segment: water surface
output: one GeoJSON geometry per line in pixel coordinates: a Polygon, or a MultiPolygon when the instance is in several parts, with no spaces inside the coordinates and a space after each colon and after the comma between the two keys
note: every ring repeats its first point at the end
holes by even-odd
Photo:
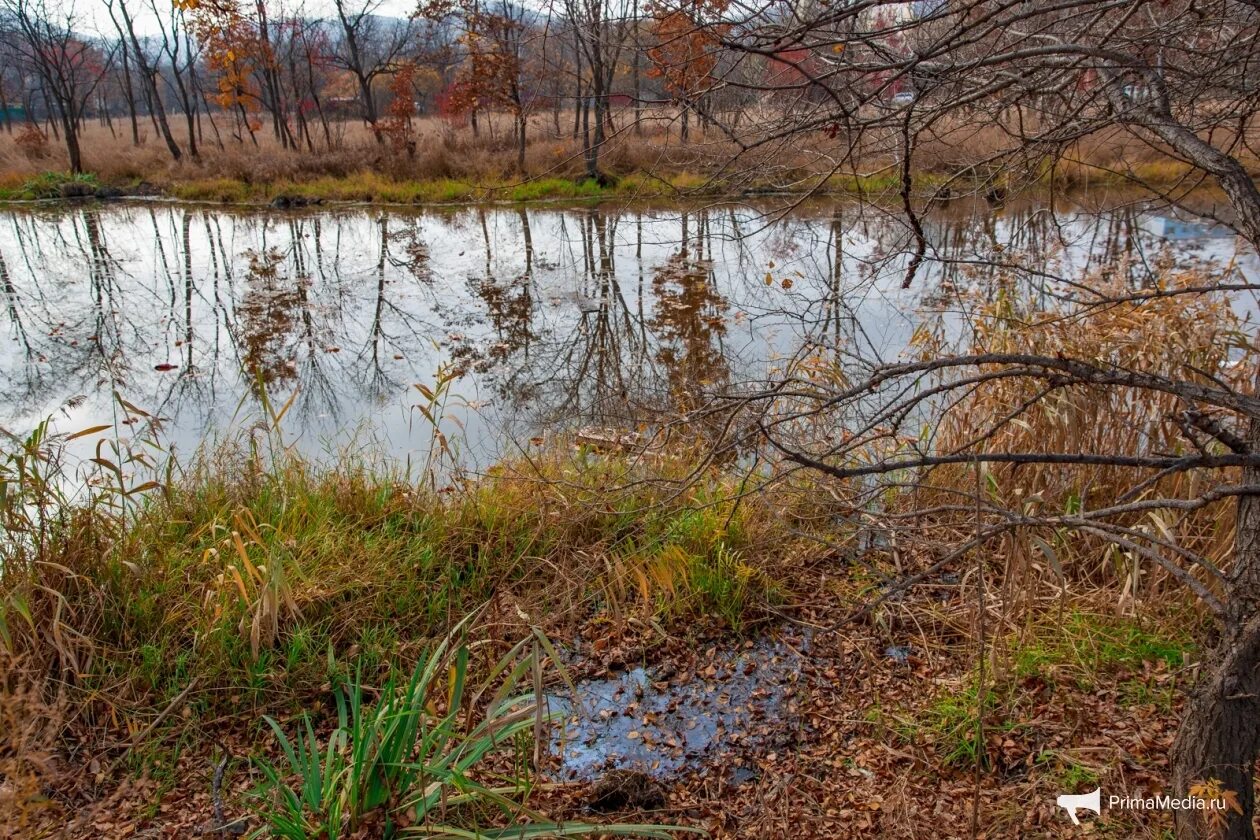
{"type": "Polygon", "coordinates": [[[692,410],[709,392],[773,375],[786,357],[808,350],[854,366],[895,358],[926,318],[957,328],[956,293],[1015,277],[1050,295],[1053,276],[1115,275],[1141,285],[1167,267],[1205,266],[1255,276],[1255,258],[1223,231],[1131,204],[1108,211],[1030,204],[1009,208],[955,204],[927,217],[928,260],[908,290],[901,288],[912,240],[903,218],[874,208],[843,204],[808,207],[781,219],[747,205],[654,209],[612,207],[421,210],[369,207],[290,211],[156,203],[64,206],[0,212],[0,288],[4,326],[0,349],[0,426],[19,435],[50,414],[62,431],[130,420],[116,395],[162,419],[166,443],[185,454],[206,439],[258,419],[260,388],[277,408],[293,398],[283,425],[289,438],[309,454],[326,455],[354,443],[403,459],[423,457],[432,432],[415,405],[427,403],[416,383],[432,386],[440,367],[455,375],[443,425],[467,464],[480,467],[536,436],[585,427],[626,429],[692,410]]]}

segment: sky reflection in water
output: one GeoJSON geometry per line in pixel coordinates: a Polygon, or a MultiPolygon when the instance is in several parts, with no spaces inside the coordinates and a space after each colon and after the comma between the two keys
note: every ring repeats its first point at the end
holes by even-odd
{"type": "MultiPolygon", "coordinates": [[[[910,238],[903,220],[865,206],[832,204],[772,222],[755,209],[484,208],[432,211],[368,208],[288,213],[155,203],[6,211],[0,219],[0,295],[5,329],[0,345],[0,426],[19,434],[54,412],[60,430],[118,421],[114,393],[164,419],[164,438],[180,453],[261,415],[250,382],[261,381],[277,406],[297,392],[284,429],[308,455],[328,455],[353,441],[399,459],[422,457],[430,432],[412,406],[421,400],[413,384],[430,383],[443,361],[462,369],[445,427],[472,466],[487,466],[511,445],[543,432],[587,426],[625,428],[694,409],[707,392],[770,376],[781,359],[809,347],[854,367],[896,357],[924,317],[937,317],[956,289],[984,286],[998,270],[977,264],[994,257],[1074,278],[1090,270],[1123,271],[1139,285],[1161,264],[1229,263],[1236,241],[1209,228],[1130,208],[1103,213],[1031,205],[995,211],[983,205],[955,206],[928,218],[929,262],[908,293],[900,289],[910,238]]],[[[1254,276],[1254,255],[1246,254],[1236,266],[1254,276]]]]}

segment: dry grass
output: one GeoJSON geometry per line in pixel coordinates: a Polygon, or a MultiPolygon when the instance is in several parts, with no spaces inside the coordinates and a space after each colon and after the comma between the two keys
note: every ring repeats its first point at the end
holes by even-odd
{"type": "MultiPolygon", "coordinates": [[[[195,674],[211,706],[237,710],[300,697],[327,681],[332,661],[349,651],[370,665],[388,666],[488,601],[499,633],[524,627],[525,618],[562,630],[597,614],[615,623],[689,620],[738,631],[765,617],[780,595],[775,567],[789,560],[791,548],[777,531],[782,512],[752,500],[733,508],[734,483],[714,473],[678,491],[689,463],[657,459],[650,465],[559,446],[528,461],[504,464],[483,478],[434,489],[383,467],[349,461],[335,471],[320,471],[290,455],[268,465],[238,449],[215,452],[128,513],[116,508],[117,497],[75,506],[51,492],[40,503],[58,513],[52,521],[7,517],[14,537],[0,558],[0,649],[29,663],[33,673],[65,675],[92,719],[110,730],[124,709],[159,707],[180,692],[195,674]]],[[[59,442],[45,439],[39,447],[54,450],[59,442]]],[[[27,504],[9,496],[6,505],[27,504]]]]}
{"type": "Polygon", "coordinates": [[[58,755],[65,736],[68,717],[64,693],[51,689],[47,678],[27,672],[16,659],[0,650],[0,838],[18,840],[32,836],[36,826],[48,823],[50,815],[60,811],[60,805],[50,797],[50,787],[64,779],[65,768],[59,765],[58,755]]]}
{"type": "MultiPolygon", "coordinates": [[[[555,135],[549,115],[533,118],[524,176],[515,170],[516,152],[506,118],[488,119],[483,115],[477,137],[469,128],[436,117],[416,120],[416,150],[412,156],[376,142],[367,127],[359,122],[338,123],[332,147],[321,142],[314,148],[284,149],[270,133],[259,132],[256,143],[226,139],[220,146],[209,133],[201,139],[199,158],[173,161],[163,143],[147,126],[139,147],[116,124],[114,133],[100,124],[90,125],[84,133],[85,167],[107,183],[129,184],[148,183],[165,189],[190,184],[235,183],[247,190],[250,186],[314,181],[354,181],[369,173],[394,182],[461,181],[469,184],[508,185],[530,178],[580,179],[584,172],[580,143],[567,130],[555,135]]],[[[653,127],[641,134],[626,131],[610,144],[604,159],[605,170],[618,175],[638,171],[676,172],[666,129],[653,127]]],[[[64,150],[52,138],[39,155],[20,148],[14,135],[0,133],[0,171],[4,172],[3,185],[12,187],[44,171],[66,168],[64,150]]],[[[186,133],[175,132],[178,143],[186,147],[186,133]]]]}
{"type": "MultiPolygon", "coordinates": [[[[531,116],[524,173],[516,170],[516,149],[507,115],[482,116],[476,136],[468,125],[430,116],[415,120],[416,145],[411,155],[376,141],[366,125],[356,120],[334,124],[330,144],[319,135],[312,148],[284,149],[267,130],[243,142],[222,134],[217,141],[205,118],[199,158],[174,162],[150,124],[143,127],[141,145],[133,145],[125,124],[87,126],[83,142],[86,168],[103,183],[128,187],[144,185],[187,199],[248,201],[289,194],[337,200],[378,200],[407,203],[519,197],[511,193],[526,182],[552,184],[527,190],[525,198],[570,198],[585,172],[580,140],[572,133],[572,113],[561,112],[558,129],[551,112],[531,116]]],[[[614,192],[626,195],[664,195],[687,192],[796,191],[815,188],[876,194],[895,192],[899,184],[896,132],[876,129],[863,134],[851,149],[843,138],[820,131],[740,152],[717,132],[694,127],[689,141],[680,140],[676,115],[665,109],[649,109],[639,131],[631,128],[632,112],[615,113],[616,130],[601,156],[601,171],[620,180],[614,192]]],[[[934,123],[917,141],[915,157],[919,191],[929,196],[945,180],[962,190],[1028,182],[1072,187],[1146,182],[1158,186],[1194,186],[1186,167],[1119,129],[1102,131],[1070,146],[1051,166],[1045,153],[1025,154],[1018,137],[1002,119],[945,118],[934,123]]],[[[66,169],[65,152],[53,137],[40,147],[17,133],[0,133],[0,194],[23,198],[22,186],[40,173],[66,169]]],[[[775,125],[774,114],[752,114],[746,124],[775,125]]],[[[186,136],[178,126],[175,139],[186,146],[186,136]]]]}
{"type": "MultiPolygon", "coordinates": [[[[1098,361],[1178,380],[1187,377],[1211,384],[1199,371],[1208,371],[1240,392],[1247,392],[1255,352],[1225,298],[1205,295],[1156,296],[1113,304],[1043,309],[1022,302],[1017,294],[1003,290],[981,308],[970,350],[977,353],[1018,353],[1098,361]]],[[[1175,420],[1185,405],[1173,395],[1120,387],[1077,385],[1052,389],[1039,398],[1045,383],[1023,377],[989,381],[960,399],[935,430],[939,451],[1036,452],[1140,457],[1155,452],[1184,452],[1189,444],[1175,420]]],[[[1110,588],[1121,605],[1140,599],[1156,603],[1184,585],[1162,568],[1134,555],[1096,532],[1031,525],[1006,531],[996,552],[1004,564],[1003,589],[1014,601],[1041,582],[1054,583],[1060,571],[1076,583],[1110,588]]],[[[994,464],[984,470],[986,502],[998,509],[1019,511],[1031,518],[1101,509],[1150,478],[1139,498],[1196,499],[1229,476],[1205,471],[1178,472],[1160,477],[1128,467],[994,464]]],[[[1145,510],[1113,518],[1111,524],[1157,535],[1170,549],[1159,549],[1171,565],[1185,565],[1170,547],[1195,553],[1217,568],[1227,568],[1232,554],[1234,502],[1225,500],[1195,511],[1145,510]]],[[[959,505],[958,490],[975,482],[970,465],[934,468],[916,493],[915,503],[925,507],[959,505]]],[[[955,519],[940,517],[936,524],[966,540],[977,525],[964,507],[955,519]]],[[[1130,290],[1097,277],[1088,284],[1101,296],[1126,297],[1130,290]]],[[[1162,288],[1205,284],[1210,280],[1196,273],[1166,276],[1162,288]]],[[[926,359],[945,352],[932,337],[922,335],[920,349],[926,359]]],[[[1190,573],[1210,590],[1214,583],[1202,568],[1190,566],[1190,573]]]]}

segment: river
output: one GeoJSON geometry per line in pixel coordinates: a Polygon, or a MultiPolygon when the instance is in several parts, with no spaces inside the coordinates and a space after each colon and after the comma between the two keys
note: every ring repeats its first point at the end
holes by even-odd
{"type": "Polygon", "coordinates": [[[160,419],[163,446],[182,454],[259,420],[263,390],[275,411],[288,404],[282,427],[287,440],[316,459],[369,450],[403,461],[422,458],[431,446],[430,401],[416,384],[432,388],[440,368],[452,377],[440,425],[463,464],[479,468],[538,437],[580,428],[625,429],[691,410],[711,391],[773,375],[785,358],[818,347],[844,366],[896,358],[917,329],[934,319],[946,329],[960,330],[957,294],[1013,277],[1044,296],[1059,288],[1052,277],[1121,276],[1140,286],[1168,269],[1194,268],[1257,277],[1256,257],[1221,229],[1131,202],[1109,209],[1030,203],[1002,207],[960,202],[930,212],[924,222],[928,258],[907,290],[901,289],[914,238],[900,214],[857,203],[810,204],[785,215],[742,204],[680,208],[497,206],[418,210],[359,206],[286,211],[156,202],[41,206],[0,212],[0,293],[4,326],[0,349],[0,427],[20,436],[50,414],[61,432],[111,423],[124,437],[143,424],[118,398],[160,419]]]}

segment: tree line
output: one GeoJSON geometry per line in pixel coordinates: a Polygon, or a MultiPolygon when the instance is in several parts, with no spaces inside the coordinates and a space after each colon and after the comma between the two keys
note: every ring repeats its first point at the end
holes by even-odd
{"type": "MultiPolygon", "coordinates": [[[[405,18],[382,14],[380,0],[334,0],[317,10],[270,0],[104,0],[105,15],[88,16],[77,6],[55,0],[2,0],[0,7],[0,107],[6,131],[41,132],[64,144],[72,171],[84,170],[81,140],[85,125],[94,120],[137,146],[153,131],[173,159],[197,158],[206,145],[257,144],[267,135],[284,148],[311,152],[343,145],[346,125],[362,120],[379,144],[414,150],[412,119],[429,114],[459,118],[479,135],[489,112],[511,115],[518,166],[523,167],[530,116],[546,116],[553,136],[580,137],[589,175],[599,176],[599,151],[611,133],[628,125],[640,130],[644,108],[658,102],[686,102],[693,87],[698,91],[714,66],[704,55],[677,54],[678,17],[640,0],[553,0],[539,9],[504,0],[422,0],[405,18]],[[680,60],[696,66],[679,73],[672,65],[680,60]],[[630,106],[622,127],[617,106],[630,106]]],[[[753,97],[730,91],[726,97],[752,102],[753,97]]]]}

